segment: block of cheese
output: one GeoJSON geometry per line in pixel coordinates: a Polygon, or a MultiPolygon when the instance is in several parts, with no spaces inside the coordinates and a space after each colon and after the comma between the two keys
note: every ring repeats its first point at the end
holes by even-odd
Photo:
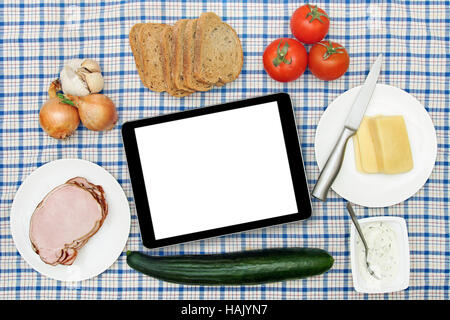
{"type": "Polygon", "coordinates": [[[374,118],[368,117],[364,117],[361,123],[356,135],[354,135],[354,142],[356,141],[358,149],[355,154],[358,170],[367,173],[376,173],[380,172],[378,164],[377,157],[369,125],[370,121],[374,118]]]}
{"type": "Polygon", "coordinates": [[[373,117],[364,117],[359,129],[353,138],[355,149],[355,157],[357,170],[364,173],[379,173],[394,174],[406,172],[413,168],[413,160],[407,131],[405,122],[402,116],[377,116],[373,117]]]}
{"type": "Polygon", "coordinates": [[[379,171],[389,174],[403,173],[409,171],[413,168],[413,160],[408,135],[405,122],[403,116],[381,116],[373,118],[369,122],[369,126],[373,139],[374,147],[377,158],[377,162],[379,166],[379,171]]]}
{"type": "Polygon", "coordinates": [[[360,150],[358,137],[358,133],[355,133],[353,136],[353,145],[354,149],[355,161],[356,167],[359,172],[365,173],[366,172],[362,169],[361,160],[360,150]]]}

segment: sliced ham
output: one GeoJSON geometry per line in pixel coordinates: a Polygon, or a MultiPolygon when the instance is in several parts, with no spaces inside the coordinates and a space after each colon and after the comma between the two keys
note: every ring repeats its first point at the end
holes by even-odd
{"type": "Polygon", "coordinates": [[[31,218],[30,225],[30,238],[34,251],[40,256],[41,260],[50,265],[71,265],[76,259],[78,252],[87,242],[100,228],[108,213],[108,208],[103,189],[101,186],[92,184],[86,179],[82,177],[76,177],[69,180],[64,184],[57,187],[50,192],[46,196],[36,208],[31,218]]]}

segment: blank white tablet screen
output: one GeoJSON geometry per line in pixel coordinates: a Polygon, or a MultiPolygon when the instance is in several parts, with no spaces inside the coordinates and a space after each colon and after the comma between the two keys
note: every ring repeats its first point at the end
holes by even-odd
{"type": "Polygon", "coordinates": [[[278,108],[276,101],[263,104],[152,125],[135,129],[136,137],[155,236],[156,240],[202,231],[291,214],[298,212],[278,108]]]}

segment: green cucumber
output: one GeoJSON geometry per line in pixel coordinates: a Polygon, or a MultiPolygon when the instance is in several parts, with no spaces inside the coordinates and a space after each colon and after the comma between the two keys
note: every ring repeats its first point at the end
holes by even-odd
{"type": "Polygon", "coordinates": [[[332,267],[334,260],[332,256],[324,250],[315,248],[275,248],[271,249],[256,250],[219,254],[162,256],[152,256],[136,251],[127,251],[127,264],[132,268],[147,275],[164,281],[182,284],[207,285],[238,285],[257,284],[303,278],[321,274],[327,271],[332,267]]]}

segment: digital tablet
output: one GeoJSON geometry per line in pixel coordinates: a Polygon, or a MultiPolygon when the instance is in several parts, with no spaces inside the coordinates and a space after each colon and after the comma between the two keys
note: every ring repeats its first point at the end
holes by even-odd
{"type": "Polygon", "coordinates": [[[305,219],[311,216],[311,205],[291,99],[285,92],[260,97],[158,116],[124,123],[122,127],[122,134],[143,244],[148,248],[159,247],[305,219]]]}

